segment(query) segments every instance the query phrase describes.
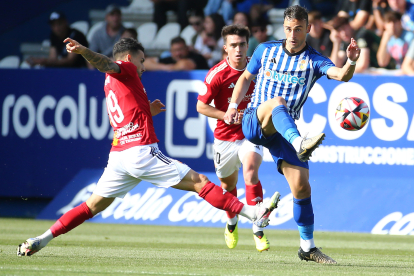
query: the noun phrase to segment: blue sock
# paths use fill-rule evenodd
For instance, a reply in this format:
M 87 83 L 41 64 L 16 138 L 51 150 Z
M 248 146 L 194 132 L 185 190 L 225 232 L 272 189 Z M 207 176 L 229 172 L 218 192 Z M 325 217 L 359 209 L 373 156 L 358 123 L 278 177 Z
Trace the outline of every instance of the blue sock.
M 292 143 L 297 137 L 301 137 L 297 129 L 297 127 L 293 119 L 289 114 L 287 108 L 283 105 L 279 105 L 272 110 L 272 121 L 275 128 L 289 143 Z
M 312 205 L 311 201 L 311 197 L 303 199 L 299 199 L 293 198 L 294 205 L 293 207 L 294 219 L 297 223 L 300 236 L 303 240 L 309 240 L 313 238 L 314 224 L 314 217 Z

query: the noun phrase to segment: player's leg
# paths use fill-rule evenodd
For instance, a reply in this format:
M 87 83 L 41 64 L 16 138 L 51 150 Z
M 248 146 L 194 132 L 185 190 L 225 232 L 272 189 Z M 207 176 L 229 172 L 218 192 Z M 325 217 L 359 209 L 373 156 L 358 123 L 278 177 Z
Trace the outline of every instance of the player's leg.
M 242 161 L 243 165 L 243 175 L 245 183 L 246 193 L 246 203 L 249 205 L 254 205 L 258 203 L 263 202 L 263 191 L 261 183 L 259 179 L 258 171 L 263 159 L 263 147 L 258 145 L 253 144 L 246 139 L 239 151 L 239 156 Z M 253 224 L 252 228 L 253 232 L 253 237 L 256 245 L 256 249 L 260 252 L 270 249 L 270 244 L 266 236 L 263 231 L 263 228 Z
M 288 181 L 293 197 L 293 208 L 294 218 L 298 226 L 300 237 L 300 247 L 298 253 L 299 256 L 302 260 L 313 261 L 320 263 L 326 263 L 333 264 L 337 262 L 323 253 L 315 246 L 313 234 L 314 230 L 314 216 L 311 198 L 311 187 L 309 183 L 309 170 L 303 167 L 292 165 L 284 161 L 283 161 L 280 168 Z
M 236 248 L 238 241 L 238 218 L 237 214 L 232 212 L 226 211 L 227 218 L 227 222 L 226 224 L 224 233 L 226 245 L 231 249 Z M 226 177 L 222 178 L 218 177 L 221 183 L 221 187 L 225 190 L 237 197 L 237 189 L 236 185 L 238 180 L 238 169 L 234 170 L 232 174 Z
M 260 205 L 253 206 L 245 205 L 241 202 L 233 195 L 225 191 L 220 187 L 211 182 L 207 177 L 192 170 L 190 170 L 180 182 L 172 187 L 177 189 L 196 192 L 201 197 L 215 207 L 219 209 L 232 212 L 244 216 L 258 225 L 264 227 L 268 225 L 268 218 L 270 214 L 277 206 L 280 196 L 279 192 L 275 192 L 270 201 Z
M 236 187 L 238 179 L 238 172 L 241 166 L 241 161 L 238 155 L 238 152 L 244 140 L 237 140 L 233 142 L 215 139 L 213 147 L 214 149 L 214 162 L 216 173 L 221 183 L 221 187 L 225 190 L 237 197 L 237 189 Z M 225 228 L 224 235 L 227 246 L 232 249 L 236 247 L 238 240 L 238 215 L 232 212 L 226 211 L 226 214 L 228 218 Z
M 27 240 L 18 246 L 17 253 L 18 256 L 30 256 L 37 252 L 48 244 L 52 239 L 68 232 L 100 212 L 104 210 L 113 202 L 116 197 L 122 197 L 141 181 L 124 173 L 124 169 L 121 164 L 121 160 L 125 161 L 130 156 L 136 156 L 133 154 L 129 154 L 133 149 L 120 152 L 110 153 L 107 167 L 99 180 L 97 186 L 92 194 L 87 201 L 63 214 L 46 232 L 39 236 Z
M 257 109 L 257 116 L 260 122 L 263 132 L 266 137 L 269 137 L 273 135 L 277 132 L 281 134 L 295 149 L 299 158 L 303 162 L 309 160 L 312 153 L 322 142 L 325 136 L 324 132 L 312 138 L 307 138 L 303 139 L 300 135 L 293 118 L 289 115 L 285 99 L 281 97 L 276 97 L 271 99 L 270 99 L 260 105 Z

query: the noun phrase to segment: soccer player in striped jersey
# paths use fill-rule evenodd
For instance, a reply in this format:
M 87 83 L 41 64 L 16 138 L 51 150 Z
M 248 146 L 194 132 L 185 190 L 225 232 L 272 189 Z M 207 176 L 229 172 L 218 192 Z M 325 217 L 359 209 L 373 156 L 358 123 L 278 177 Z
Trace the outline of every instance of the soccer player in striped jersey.
M 268 202 L 254 206 L 244 205 L 235 196 L 209 181 L 207 177 L 192 170 L 186 165 L 162 154 L 158 147 L 158 140 L 155 133 L 152 117 L 163 111 L 164 105 L 159 101 L 149 102 L 146 92 L 140 79 L 145 70 L 144 63 L 145 59 L 143 46 L 133 38 L 123 38 L 114 45 L 113 54 L 115 62 L 107 57 L 92 51 L 72 39 L 68 38 L 64 41 L 69 53 L 81 54 L 88 62 L 100 71 L 106 73 L 104 87 L 109 118 L 115 134 L 107 165 L 93 193 L 85 202 L 62 215 L 44 234 L 27 240 L 17 247 L 17 256 L 30 256 L 37 252 L 47 245 L 52 239 L 68 232 L 107 208 L 117 197 L 123 198 L 126 194 L 143 180 L 156 186 L 166 188 L 171 187 L 182 190 L 195 192 L 202 198 L 217 208 L 245 216 L 261 227 L 267 226 L 270 213 L 276 206 L 280 195 L 276 192 Z
M 237 107 L 244 97 L 252 80 L 256 77 L 256 82 L 253 96 L 243 116 L 242 127 L 245 137 L 253 143 L 267 147 L 270 151 L 277 166 L 278 171 L 286 177 L 294 198 L 293 211 L 300 235 L 300 247 L 298 253 L 301 260 L 314 261 L 320 263 L 337 263 L 333 259 L 321 252 L 315 245 L 313 237 L 314 225 L 314 217 L 311 199 L 311 187 L 309 183 L 309 169 L 307 161 L 312 153 L 322 141 L 325 135 L 323 133 L 311 138 L 301 137 L 295 124 L 294 120 L 299 118 L 300 110 L 307 98 L 309 91 L 317 80 L 324 75 L 331 79 L 342 81 L 348 81 L 352 78 L 360 51 L 353 37 L 346 51 L 348 60 L 342 68 L 338 68 L 328 59 L 306 44 L 306 36 L 311 27 L 308 23 L 308 14 L 306 9 L 297 5 L 286 8 L 284 15 L 284 31 L 287 39 L 262 43 L 256 49 L 246 69 L 239 79 L 234 90 L 230 105 L 224 117 L 230 124 L 238 121 Z
M 237 191 L 238 171 L 243 163 L 243 174 L 246 187 L 246 201 L 248 205 L 254 205 L 258 202 L 262 202 L 263 198 L 263 191 L 258 175 L 259 167 L 262 161 L 263 153 L 263 147 L 254 144 L 245 139 L 242 131 L 241 120 L 236 124 L 230 125 L 226 124 L 223 120 L 224 115 L 228 107 L 233 91 L 236 82 L 247 66 L 248 60 L 246 56 L 247 52 L 250 33 L 248 28 L 240 25 L 232 25 L 222 28 L 222 37 L 225 43 L 224 49 L 229 56 L 212 68 L 208 73 L 205 79 L 205 91 L 202 91 L 198 97 L 197 111 L 209 117 L 217 119 L 217 126 L 214 132 L 214 161 L 216 173 L 220 180 L 222 188 L 237 196 Z M 225 240 L 228 247 L 232 248 L 236 247 L 238 240 L 238 218 L 236 214 L 231 212 L 227 212 L 228 220 L 225 229 Z M 255 241 L 257 250 L 261 252 L 269 249 L 270 245 L 266 237 L 263 232 L 263 228 L 257 226 L 253 224 L 253 237 Z M 251 83 L 245 96 L 238 108 L 240 119 L 252 95 L 255 84 Z M 211 106 L 213 100 L 215 107 Z

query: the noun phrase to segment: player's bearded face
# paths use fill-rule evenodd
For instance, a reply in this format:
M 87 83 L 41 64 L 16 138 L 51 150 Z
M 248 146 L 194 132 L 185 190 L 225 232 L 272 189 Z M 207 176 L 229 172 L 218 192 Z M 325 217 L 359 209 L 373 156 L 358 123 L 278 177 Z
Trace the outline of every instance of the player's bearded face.
M 286 18 L 284 22 L 284 30 L 286 37 L 286 46 L 287 50 L 293 53 L 297 52 L 301 50 L 305 47 L 306 43 L 306 36 L 308 32 L 309 34 L 310 29 L 310 25 L 307 24 L 306 20 L 299 20 L 290 18 Z
M 140 78 L 145 70 L 144 62 L 145 60 L 145 56 L 143 52 L 139 50 L 137 54 L 132 54 L 128 56 L 130 56 L 130 60 L 129 61 L 133 63 L 137 68 L 137 72 Z

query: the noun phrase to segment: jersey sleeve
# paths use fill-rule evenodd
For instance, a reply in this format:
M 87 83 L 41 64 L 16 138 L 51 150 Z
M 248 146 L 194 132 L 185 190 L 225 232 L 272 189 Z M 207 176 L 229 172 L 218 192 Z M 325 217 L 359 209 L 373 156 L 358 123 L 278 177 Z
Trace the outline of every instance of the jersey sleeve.
M 264 44 L 260 44 L 255 50 L 247 66 L 246 70 L 250 73 L 254 75 L 258 74 L 259 70 L 261 67 L 261 61 L 263 53 L 266 47 Z
M 204 82 L 205 86 L 205 91 L 202 91 L 199 95 L 197 99 L 206 104 L 210 104 L 214 99 L 218 93 L 220 89 L 220 83 L 218 74 L 212 69 L 208 73 Z
M 322 56 L 318 56 L 316 59 L 316 66 L 318 69 L 319 77 L 326 75 L 329 68 L 334 67 L 335 65 L 329 58 Z
M 130 62 L 118 61 L 114 62 L 119 66 L 121 72 L 119 73 L 108 73 L 108 74 L 117 79 L 122 79 L 131 76 L 135 76 L 137 73 L 137 69 L 135 65 Z

